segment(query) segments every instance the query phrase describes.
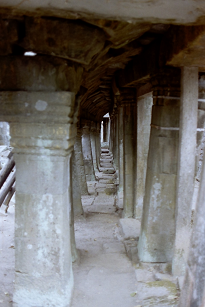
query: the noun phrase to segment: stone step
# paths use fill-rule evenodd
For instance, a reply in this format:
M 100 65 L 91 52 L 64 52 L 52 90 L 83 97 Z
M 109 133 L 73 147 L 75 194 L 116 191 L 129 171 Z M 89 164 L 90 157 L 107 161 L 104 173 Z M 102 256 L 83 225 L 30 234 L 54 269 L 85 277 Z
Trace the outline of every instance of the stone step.
M 113 168 L 107 168 L 103 170 L 103 173 L 106 174 L 114 174 L 115 173 L 115 169 Z
M 100 163 L 112 163 L 113 161 L 114 160 L 110 158 L 108 159 L 100 159 Z
M 112 168 L 113 166 L 113 164 L 111 163 L 100 163 L 100 166 L 104 168 Z
M 109 149 L 103 148 L 101 149 L 101 153 L 109 153 Z
M 107 154 L 101 154 L 101 157 L 104 158 L 111 157 L 112 159 L 113 155 L 109 153 Z
M 99 180 L 99 183 L 106 184 L 114 184 L 116 180 L 116 179 L 112 177 L 108 179 L 107 178 L 103 178 Z
M 115 195 L 117 191 L 116 185 L 112 185 L 114 186 L 112 188 L 110 184 L 108 187 L 108 184 L 105 190 L 105 194 L 108 195 Z

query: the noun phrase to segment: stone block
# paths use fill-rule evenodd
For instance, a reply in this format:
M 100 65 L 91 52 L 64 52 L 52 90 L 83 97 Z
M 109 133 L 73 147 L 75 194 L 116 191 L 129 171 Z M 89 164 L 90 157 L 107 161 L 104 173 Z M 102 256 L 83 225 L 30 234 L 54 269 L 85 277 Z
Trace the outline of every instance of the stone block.
M 154 279 L 157 281 L 163 280 L 167 280 L 173 282 L 177 283 L 176 282 L 176 277 L 173 276 L 169 274 L 164 274 L 157 272 L 155 273 L 154 274 Z
M 128 218 L 123 218 L 125 219 L 120 219 L 120 224 L 122 235 L 124 239 L 125 240 L 134 239 L 138 239 L 140 234 L 141 225 L 140 221 L 134 219 Z
M 108 185 L 105 189 L 105 194 L 110 195 L 115 195 L 116 193 L 116 186 L 114 185 L 110 185 L 110 188 Z
M 154 277 L 153 272 L 150 271 L 145 269 L 136 269 L 135 271 L 135 275 L 138 282 L 151 282 L 155 280 Z
M 103 172 L 105 174 L 114 174 L 115 173 L 115 169 L 113 168 L 106 168 L 108 169 L 104 169 Z
M 127 240 L 125 241 L 124 242 L 124 243 L 126 251 L 128 257 L 132 262 L 132 263 L 136 264 L 139 263 L 138 250 L 137 246 L 138 242 L 137 240 Z
M 178 284 L 180 291 L 182 290 L 184 282 L 185 277 L 184 276 L 181 276 L 177 277 Z

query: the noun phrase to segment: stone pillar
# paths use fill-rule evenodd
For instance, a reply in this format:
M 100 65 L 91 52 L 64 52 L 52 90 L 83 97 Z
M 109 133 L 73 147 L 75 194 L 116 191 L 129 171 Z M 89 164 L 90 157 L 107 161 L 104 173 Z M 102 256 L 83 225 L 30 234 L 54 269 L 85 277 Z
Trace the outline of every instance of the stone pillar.
M 71 200 L 70 189 L 70 159 L 75 137 L 76 131 L 70 111 L 75 107 L 75 95 L 70 92 L 13 92 L 0 92 L 0 115 L 10 124 L 11 146 L 14 147 L 16 168 L 16 201 L 15 224 L 15 280 L 13 302 L 13 306 L 17 307 L 48 306 L 60 306 L 65 307 L 69 305 L 72 296 L 73 282 L 70 235 Z M 55 112 L 56 118 L 52 117 Z
M 76 247 L 75 235 L 74 222 L 74 215 L 77 216 L 83 214 L 83 210 L 82 206 L 80 190 L 76 173 L 77 171 L 76 167 L 75 154 L 73 150 L 70 161 L 70 178 L 72 178 L 71 183 L 69 187 L 69 193 L 71 206 L 70 221 L 70 236 L 71 248 L 72 262 L 76 261 L 78 257 L 78 253 Z
M 115 112 L 115 149 L 114 154 L 115 152 L 114 159 L 114 165 L 116 170 L 118 171 L 118 159 L 119 161 L 118 156 L 118 146 L 119 148 L 118 141 L 118 112 L 116 107 Z
M 153 85 L 153 100 L 151 129 L 147 167 L 146 181 L 142 220 L 141 230 L 141 234 L 139 239 L 138 250 L 140 260 L 144 262 L 170 262 L 173 256 L 173 252 L 175 232 L 175 214 L 176 192 L 176 183 L 178 156 L 179 114 L 180 76 L 180 69 L 168 69 L 156 76 L 151 80 Z
M 96 141 L 96 157 L 97 167 L 99 171 L 100 169 L 100 164 L 101 148 L 101 122 L 97 122 L 96 129 L 95 139 Z
M 90 134 L 91 146 L 92 153 L 93 163 L 94 171 L 96 174 L 97 170 L 97 163 L 96 146 L 96 122 L 91 121 L 93 122 L 91 122 Z
M 112 154 L 113 152 L 113 142 L 114 132 L 114 128 L 113 113 L 110 117 L 110 132 L 109 145 L 109 149 Z
M 108 134 L 109 123 L 109 119 L 108 117 L 104 117 L 103 120 L 103 142 L 108 142 L 109 139 Z
M 132 218 L 134 215 L 134 170 L 135 148 L 135 125 L 136 119 L 135 115 L 136 107 L 136 89 L 126 89 L 126 88 L 121 91 L 120 99 L 123 106 L 123 122 L 124 120 L 123 127 L 123 157 L 124 161 L 123 165 L 124 169 L 123 184 L 123 218 Z
M 93 163 L 92 151 L 91 149 L 90 130 L 90 121 L 88 120 L 81 120 L 82 130 L 82 146 L 84 163 L 86 179 L 88 181 L 94 181 L 95 179 Z
M 124 167 L 124 161 L 123 156 L 124 158 L 123 147 L 123 128 L 124 130 L 123 121 L 123 106 L 119 106 L 118 111 L 118 158 L 119 176 L 119 191 L 122 191 L 123 189 L 123 179 L 124 171 L 123 173 Z
M 79 181 L 79 177 L 81 178 L 79 175 L 78 177 L 78 173 L 80 170 L 81 169 L 77 170 L 80 166 L 76 160 L 76 156 L 75 149 L 72 154 L 71 161 L 71 167 L 72 185 L 72 196 L 73 212 L 74 216 L 84 215 L 83 214 L 83 210 L 81 198 L 81 189 Z
M 137 146 L 136 167 L 135 188 L 134 215 L 135 219 L 141 220 L 143 207 L 143 202 L 145 189 L 145 185 L 147 168 L 147 160 L 149 147 L 150 131 L 151 116 L 153 100 L 152 96 L 152 92 L 144 95 L 137 98 Z
M 202 169 L 201 183 L 199 191 L 199 195 L 197 203 L 195 218 L 193 229 L 191 242 L 189 255 L 188 259 L 188 263 L 186 267 L 186 273 L 185 280 L 182 291 L 180 296 L 179 307 L 191 307 L 198 306 L 203 307 L 205 303 L 205 259 L 204 255 L 205 247 L 205 192 L 205 160 L 204 158 Z
M 119 178 L 118 197 L 118 206 L 121 208 L 123 208 L 123 195 L 124 195 L 123 191 L 124 173 L 124 154 L 123 137 L 124 123 L 123 119 L 124 117 L 124 107 L 120 105 L 120 101 L 119 103 L 118 110 L 118 162 Z
M 197 125 L 198 103 L 198 67 L 183 67 L 181 75 L 181 96 L 180 119 L 179 142 L 179 150 L 177 184 L 176 207 L 176 227 L 175 248 L 172 269 L 173 275 L 181 276 L 185 274 L 186 266 L 186 262 L 188 254 L 191 228 L 191 222 L 192 200 L 194 189 L 195 167 L 196 143 Z
M 76 140 L 74 146 L 75 157 L 78 180 L 80 187 L 81 195 L 88 195 L 88 191 L 86 179 L 84 163 L 83 157 L 82 142 L 81 137 L 82 139 L 82 130 L 78 125 L 77 129 L 77 133 Z

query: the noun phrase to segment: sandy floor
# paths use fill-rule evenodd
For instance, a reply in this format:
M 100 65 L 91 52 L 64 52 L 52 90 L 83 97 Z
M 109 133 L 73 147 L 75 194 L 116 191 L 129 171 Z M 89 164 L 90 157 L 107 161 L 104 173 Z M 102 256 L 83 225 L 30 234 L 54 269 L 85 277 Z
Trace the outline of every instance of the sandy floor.
M 89 213 L 86 218 L 81 218 L 76 221 L 76 243 L 79 250 L 79 262 L 73 265 L 75 285 L 72 307 L 78 307 L 82 306 L 91 307 L 132 307 L 136 306 L 135 302 L 136 300 L 131 295 L 136 289 L 135 271 L 125 252 L 124 244 L 116 239 L 116 234 L 119 218 L 117 214 Z

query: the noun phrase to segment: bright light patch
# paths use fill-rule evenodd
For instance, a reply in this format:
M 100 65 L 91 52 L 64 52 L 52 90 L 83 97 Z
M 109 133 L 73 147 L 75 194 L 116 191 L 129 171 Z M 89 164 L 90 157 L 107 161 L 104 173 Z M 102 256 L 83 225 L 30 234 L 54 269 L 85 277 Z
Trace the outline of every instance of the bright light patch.
M 37 54 L 31 51 L 28 51 L 24 53 L 24 56 L 36 56 Z

